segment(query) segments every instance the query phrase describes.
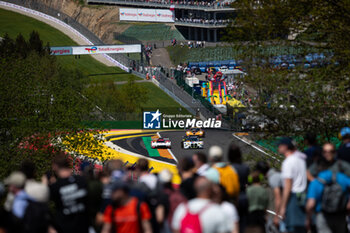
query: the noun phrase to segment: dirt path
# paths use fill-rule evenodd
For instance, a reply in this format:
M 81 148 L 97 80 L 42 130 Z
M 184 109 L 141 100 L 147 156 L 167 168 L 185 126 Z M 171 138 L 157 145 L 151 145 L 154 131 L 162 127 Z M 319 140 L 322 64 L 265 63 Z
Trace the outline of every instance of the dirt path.
M 153 66 L 157 66 L 159 65 L 163 67 L 167 67 L 168 68 L 173 67 L 173 65 L 171 61 L 168 53 L 166 49 L 164 48 L 157 48 L 152 51 L 151 62 L 151 63 Z
M 51 26 L 57 29 L 68 36 L 69 37 L 79 45 L 87 45 L 87 42 L 83 39 L 77 35 L 61 25 L 52 21 L 48 20 L 43 17 L 36 15 L 34 15 L 28 12 L 21 11 L 21 10 L 1 5 L 0 4 L 0 8 L 11 11 L 15 12 L 34 18 Z M 102 63 L 108 66 L 115 66 L 115 65 L 101 54 L 102 55 L 93 55 L 92 57 Z

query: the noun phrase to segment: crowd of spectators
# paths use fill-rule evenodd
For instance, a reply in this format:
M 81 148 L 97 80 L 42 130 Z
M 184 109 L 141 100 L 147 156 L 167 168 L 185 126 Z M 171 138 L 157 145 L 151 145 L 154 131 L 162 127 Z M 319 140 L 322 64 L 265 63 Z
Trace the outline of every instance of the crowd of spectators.
M 7 192 L 6 199 L 0 213 L 0 232 L 71 233 L 89 233 L 94 232 L 111 233 L 169 233 L 173 232 L 210 233 L 264 232 L 267 221 L 267 212 L 276 212 L 270 219 L 282 232 L 301 233 L 309 231 L 323 233 L 347 233 L 347 212 L 350 208 L 349 194 L 350 180 L 350 128 L 346 127 L 340 131 L 343 142 L 337 151 L 331 142 L 318 146 L 314 135 L 309 134 L 305 137 L 308 147 L 304 153 L 299 151 L 291 138 L 281 138 L 278 144 L 278 151 L 284 158 L 280 171 L 270 167 L 267 161 L 259 161 L 249 168 L 244 162 L 240 148 L 234 143 L 230 144 L 226 154 L 220 146 L 211 146 L 207 155 L 201 152 L 194 153 L 192 157 L 184 157 L 179 160 L 178 172 L 181 177 L 181 184 L 176 186 L 172 183 L 173 175 L 169 170 L 165 169 L 156 174 L 150 173 L 148 159 L 140 158 L 135 165 L 128 167 L 120 160 L 111 160 L 106 163 L 101 171 L 96 171 L 90 162 L 82 163 L 79 171 L 72 172 L 72 161 L 62 152 L 53 159 L 52 168 L 40 181 L 35 180 L 35 165 L 30 161 L 24 161 L 19 171 L 14 171 L 4 182 Z M 4 189 L 2 185 L 0 189 L 4 198 Z
M 200 18 L 177 18 L 176 17 L 175 22 L 186 23 L 196 24 L 211 25 L 225 25 L 229 23 L 231 21 L 228 19 L 216 19 L 218 20 L 210 19 L 211 20 Z
M 207 1 L 198 1 L 186 0 L 182 1 L 166 0 L 134 0 L 134 1 L 150 3 L 164 4 L 171 5 L 183 5 L 197 7 L 211 7 L 218 8 L 229 7 L 230 5 L 233 1 L 226 1 L 228 0 L 222 1 L 209 0 Z

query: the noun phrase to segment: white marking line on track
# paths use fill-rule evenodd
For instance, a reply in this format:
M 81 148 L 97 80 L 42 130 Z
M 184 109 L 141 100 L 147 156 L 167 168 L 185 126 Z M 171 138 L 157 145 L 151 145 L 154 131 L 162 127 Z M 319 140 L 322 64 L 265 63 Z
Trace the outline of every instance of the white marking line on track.
M 279 159 L 274 156 L 273 156 L 269 154 L 263 150 L 256 146 L 244 139 L 239 137 L 233 133 L 232 135 L 237 139 L 252 147 L 262 153 L 274 159 L 275 160 L 280 161 Z
M 168 151 L 176 162 L 177 164 L 178 162 L 178 161 L 176 157 L 174 155 L 170 149 L 167 149 Z M 161 136 L 159 132 L 158 131 L 157 134 L 160 138 Z

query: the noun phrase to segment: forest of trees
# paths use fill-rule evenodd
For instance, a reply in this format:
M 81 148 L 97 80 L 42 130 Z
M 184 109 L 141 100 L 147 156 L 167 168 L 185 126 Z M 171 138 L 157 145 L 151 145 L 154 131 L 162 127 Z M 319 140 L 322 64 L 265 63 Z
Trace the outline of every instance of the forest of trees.
M 237 9 L 237 16 L 227 29 L 225 35 L 225 39 L 244 52 L 241 58 L 248 75 L 241 80 L 257 92 L 254 102 L 254 112 L 270 123 L 264 129 L 264 137 L 285 135 L 290 136 L 301 136 L 308 132 L 312 132 L 320 136 L 320 140 L 328 140 L 332 137 L 336 137 L 341 127 L 349 124 L 350 97 L 350 37 L 350 2 L 345 0 L 335 1 L 301 0 L 264 0 L 260 1 L 236 0 L 232 6 Z M 302 60 L 310 52 L 325 54 L 328 60 L 327 64 L 311 69 L 305 69 L 302 65 L 293 69 L 285 69 L 271 65 L 268 61 L 275 55 L 294 55 Z M 273 54 L 268 52 L 272 47 L 287 51 Z M 289 50 L 284 48 L 294 48 Z
M 89 85 L 89 78 L 78 70 L 68 70 L 61 66 L 55 56 L 50 55 L 49 45 L 44 46 L 38 33 L 33 30 L 27 42 L 21 34 L 15 40 L 5 34 L 0 42 L 0 85 L 0 178 L 6 176 L 10 171 L 15 170 L 22 160 L 29 158 L 37 163 L 39 174 L 45 172 L 51 165 L 51 158 L 57 151 L 66 149 L 62 141 L 69 141 L 70 149 L 79 148 L 79 152 L 85 149 L 93 152 L 95 156 L 101 158 L 102 151 L 98 137 L 91 137 L 100 131 L 88 129 L 82 122 L 87 119 L 101 119 L 104 109 L 111 113 L 122 112 L 141 112 L 140 103 L 147 100 L 147 92 L 141 88 L 132 80 L 117 89 L 113 83 L 108 86 L 94 85 Z M 102 109 L 102 113 L 95 110 L 98 103 Z

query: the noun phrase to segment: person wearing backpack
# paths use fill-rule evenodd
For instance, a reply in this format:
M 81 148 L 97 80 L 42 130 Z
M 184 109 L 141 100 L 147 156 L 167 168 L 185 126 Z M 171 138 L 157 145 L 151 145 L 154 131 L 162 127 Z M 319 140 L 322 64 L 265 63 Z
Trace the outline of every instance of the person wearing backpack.
M 174 233 L 226 233 L 230 231 L 229 227 L 230 225 L 224 213 L 219 205 L 211 201 L 213 194 L 213 184 L 209 180 L 204 177 L 198 177 L 195 182 L 195 190 L 197 194 L 196 198 L 193 199 L 185 203 L 180 204 L 176 209 L 172 221 L 172 228 Z
M 238 174 L 232 166 L 225 162 L 223 162 L 223 151 L 221 147 L 217 146 L 212 146 L 209 150 L 209 159 L 212 164 L 212 168 L 216 169 L 218 171 L 219 175 L 219 180 L 220 184 L 224 187 L 231 200 L 235 200 L 238 196 L 240 191 L 240 183 Z
M 111 196 L 112 203 L 105 209 L 103 221 L 104 222 L 101 233 L 152 233 L 152 229 L 150 221 L 151 217 L 151 214 L 147 204 L 135 197 L 130 196 L 130 188 L 128 184 L 123 181 L 119 180 L 114 182 L 111 188 L 112 193 Z
M 348 190 L 350 186 L 350 177 L 349 177 L 342 173 L 335 173 L 329 170 L 327 170 L 320 173 L 316 179 L 311 182 L 308 189 L 306 206 L 307 218 L 307 227 L 311 226 L 312 217 L 315 211 L 316 215 L 315 223 L 318 233 L 347 233 L 347 225 L 346 218 L 349 205 L 348 198 L 349 194 Z

